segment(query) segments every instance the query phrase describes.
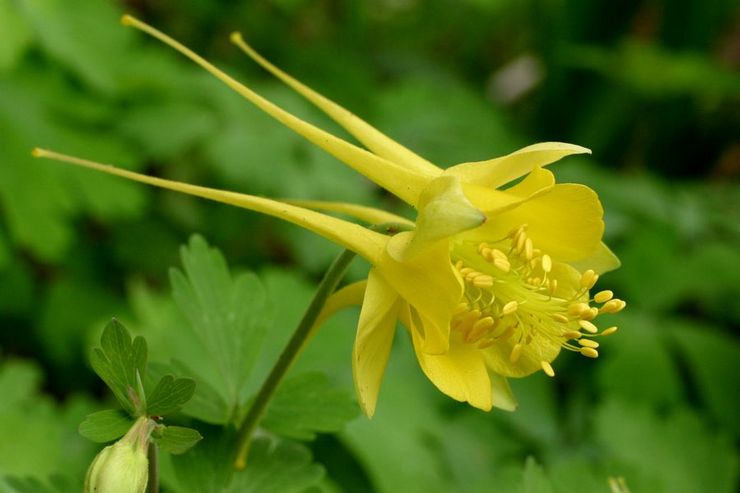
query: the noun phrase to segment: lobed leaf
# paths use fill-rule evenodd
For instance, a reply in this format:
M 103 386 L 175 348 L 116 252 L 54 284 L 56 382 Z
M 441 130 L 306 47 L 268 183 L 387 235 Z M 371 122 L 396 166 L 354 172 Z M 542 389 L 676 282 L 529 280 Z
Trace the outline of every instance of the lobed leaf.
M 199 442 L 203 437 L 197 430 L 189 428 L 176 426 L 166 426 L 159 436 L 155 438 L 156 443 L 160 446 L 163 451 L 173 454 L 180 454 L 184 453 Z
M 195 391 L 196 385 L 194 380 L 189 378 L 176 378 L 171 375 L 165 375 L 159 381 L 154 389 L 147 397 L 147 413 L 154 416 L 161 416 L 173 413 L 179 410 L 191 399 Z
M 204 356 L 216 371 L 216 382 L 211 382 L 230 408 L 235 407 L 241 400 L 241 396 L 256 359 L 266 332 L 266 313 L 267 303 L 265 290 L 255 274 L 244 274 L 232 278 L 224 259 L 218 250 L 211 248 L 202 237 L 195 235 L 181 251 L 184 273 L 176 269 L 171 269 L 170 276 L 175 301 L 186 317 L 193 332 L 203 346 Z
M 334 388 L 324 373 L 309 372 L 298 376 L 287 379 L 282 383 L 273 399 L 261 424 L 265 428 L 279 435 L 294 439 L 309 440 L 315 438 L 316 433 L 327 433 L 341 431 L 346 423 L 359 415 L 359 409 L 355 401 L 353 394 L 343 389 Z
M 91 363 L 95 371 L 111 390 L 123 408 L 133 416 L 141 415 L 145 410 L 146 406 L 145 397 L 141 388 L 141 377 L 146 375 L 147 352 L 146 342 L 141 336 L 136 337 L 132 343 L 131 338 L 126 328 L 114 318 L 106 326 L 101 337 L 101 348 L 94 348 L 91 354 Z
M 125 413 L 120 410 L 102 410 L 88 415 L 78 428 L 80 435 L 92 441 L 101 443 L 113 441 L 121 437 L 130 429 L 133 424 L 133 420 Z

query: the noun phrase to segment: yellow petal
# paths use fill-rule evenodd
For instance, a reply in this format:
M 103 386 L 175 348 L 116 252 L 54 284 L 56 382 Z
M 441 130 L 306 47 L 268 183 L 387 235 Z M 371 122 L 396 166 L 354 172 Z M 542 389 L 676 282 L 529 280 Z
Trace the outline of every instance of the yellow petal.
M 542 370 L 541 361 L 552 362 L 557 356 L 561 348 L 560 343 L 540 333 L 535 333 L 530 343 L 523 346 L 519 357 L 515 363 L 511 363 L 510 355 L 516 342 L 512 339 L 501 341 L 480 351 L 488 367 L 492 372 L 505 377 L 523 377 Z
M 170 46 L 192 60 L 262 110 L 309 141 L 316 145 L 406 202 L 415 205 L 422 190 L 433 177 L 394 163 L 351 144 L 294 116 L 237 81 L 183 45 L 156 29 L 130 16 L 124 16 L 123 23 L 140 29 Z
M 453 337 L 448 353 L 437 355 L 430 355 L 423 351 L 421 337 L 413 330 L 412 335 L 414 346 L 418 360 L 422 369 L 431 382 L 441 391 L 455 400 L 466 402 L 475 407 L 489 412 L 493 404 L 491 381 L 486 367 L 479 351 L 473 346 L 465 344 Z
M 378 394 L 389 356 L 395 331 L 399 308 L 401 303 L 397 294 L 374 269 L 371 269 L 369 275 L 359 320 L 353 352 L 353 376 L 360 406 L 368 417 L 372 417 L 375 411 Z
M 327 319 L 337 312 L 347 307 L 357 305 L 361 305 L 366 290 L 367 280 L 361 280 L 343 287 L 334 292 L 326 301 L 312 328 L 310 338 L 320 328 Z
M 295 224 L 326 238 L 355 252 L 373 263 L 377 263 L 386 256 L 385 249 L 388 237 L 356 224 L 306 209 L 265 198 L 188 184 L 145 175 L 118 168 L 111 165 L 102 164 L 40 149 L 34 149 L 33 153 L 35 157 L 49 158 L 111 174 L 124 177 L 132 180 L 216 201 L 272 216 Z
M 450 261 L 448 245 L 444 242 L 439 242 L 414 257 L 400 263 L 387 253 L 376 266 L 386 280 L 401 296 L 405 301 L 414 307 L 423 318 L 423 326 L 425 350 L 430 353 L 446 352 L 449 341 L 449 324 L 453 313 L 463 295 L 463 283 Z M 412 232 L 403 232 L 394 236 L 392 242 L 411 242 Z
M 492 393 L 492 402 L 494 407 L 508 411 L 514 411 L 518 406 L 518 402 L 512 391 L 510 386 L 506 378 L 495 374 L 490 374 Z
M 459 179 L 451 176 L 442 176 L 431 182 L 421 195 L 418 206 L 418 214 L 416 222 L 416 228 L 408 243 L 396 237 L 389 245 L 389 252 L 400 262 L 417 255 L 438 241 L 467 230 L 480 226 L 485 221 L 486 216 L 471 204 L 463 192 Z
M 488 217 L 492 217 L 496 214 L 512 208 L 551 189 L 555 184 L 554 175 L 548 170 L 541 168 L 536 168 L 517 184 L 505 190 L 500 190 L 474 184 L 463 184 L 464 193 L 476 207 L 485 213 Z
M 231 40 L 247 55 L 264 68 L 299 93 L 324 112 L 377 155 L 426 175 L 435 176 L 442 172 L 439 168 L 388 137 L 352 113 L 308 87 L 280 69 L 264 58 L 244 41 L 240 33 L 232 33 Z
M 572 262 L 572 265 L 577 269 L 582 272 L 589 269 L 593 270 L 598 274 L 602 274 L 616 269 L 620 267 L 621 263 L 617 256 L 602 242 L 597 247 L 595 251 L 585 258 L 576 262 Z
M 494 241 L 506 235 L 510 230 L 523 224 L 528 224 L 527 234 L 532 240 L 535 247 L 550 255 L 556 261 L 571 262 L 587 258 L 599 247 L 604 230 L 603 209 L 596 193 L 586 186 L 575 184 L 557 184 L 552 189 L 499 214 L 493 217 L 482 226 L 469 234 L 470 238 L 479 241 Z
M 505 156 L 485 161 L 464 163 L 457 165 L 446 170 L 446 173 L 458 176 L 465 182 L 493 188 L 497 188 L 527 174 L 536 168 L 545 166 L 566 156 L 574 154 L 591 153 L 589 149 L 571 144 L 555 142 L 545 142 L 528 146 Z
M 352 217 L 369 224 L 375 225 L 387 223 L 398 223 L 410 226 L 415 225 L 412 221 L 381 209 L 349 203 L 325 201 L 303 200 L 281 200 L 282 202 L 314 210 L 339 213 Z

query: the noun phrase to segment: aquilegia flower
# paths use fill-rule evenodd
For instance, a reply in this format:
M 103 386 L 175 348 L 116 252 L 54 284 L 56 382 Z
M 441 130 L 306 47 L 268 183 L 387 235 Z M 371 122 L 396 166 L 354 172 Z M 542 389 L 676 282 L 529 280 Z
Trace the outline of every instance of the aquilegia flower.
M 556 184 L 552 173 L 543 167 L 568 155 L 590 152 L 582 147 L 561 143 L 538 143 L 497 159 L 461 164 L 443 170 L 407 149 L 341 107 L 308 88 L 261 57 L 235 32 L 231 40 L 256 62 L 282 80 L 355 136 L 368 150 L 362 149 L 295 117 L 252 91 L 173 39 L 128 15 L 122 21 L 150 34 L 186 55 L 268 114 L 417 209 L 413 229 L 391 236 L 317 211 L 343 212 L 365 222 L 406 221 L 384 211 L 348 204 L 304 201 L 291 203 L 166 180 L 37 149 L 35 155 L 54 158 L 150 184 L 234 205 L 289 221 L 325 237 L 365 257 L 372 265 L 367 281 L 338 292 L 328 305 L 334 308 L 353 302 L 362 302 L 353 356 L 353 374 L 360 404 L 367 415 L 372 417 L 398 319 L 409 330 L 419 363 L 430 380 L 446 395 L 487 411 L 493 406 L 511 410 L 517 406 L 506 379 L 525 376 L 540 370 L 553 377 L 552 362 L 563 348 L 591 357 L 598 357 L 596 337 L 614 333 L 616 326 L 599 331 L 593 320 L 600 314 L 617 312 L 626 305 L 607 290 L 589 295 L 600 273 L 619 267 L 619 261 L 603 243 L 603 210 L 596 194 L 587 187 L 575 184 Z

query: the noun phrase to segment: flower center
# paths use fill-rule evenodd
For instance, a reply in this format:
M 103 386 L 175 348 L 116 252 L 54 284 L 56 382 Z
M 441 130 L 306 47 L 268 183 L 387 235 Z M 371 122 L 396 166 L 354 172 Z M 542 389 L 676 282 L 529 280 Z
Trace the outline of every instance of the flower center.
M 613 334 L 618 327 L 610 327 L 601 332 L 593 322 L 600 313 L 617 313 L 624 308 L 626 302 L 614 298 L 610 290 L 601 291 L 591 298 L 589 294 L 599 277 L 592 269 L 581 273 L 566 264 L 553 261 L 549 255 L 536 247 L 528 236 L 526 224 L 514 229 L 504 238 L 493 243 L 477 243 L 462 241 L 453 248 L 452 259 L 465 284 L 464 298 L 455 310 L 450 329 L 459 333 L 465 343 L 474 345 L 481 350 L 505 351 L 512 366 L 517 364 L 524 353 L 528 359 L 536 358 L 543 372 L 554 377 L 554 371 L 550 363 L 561 347 L 592 358 L 597 358 L 599 344 L 593 338 Z

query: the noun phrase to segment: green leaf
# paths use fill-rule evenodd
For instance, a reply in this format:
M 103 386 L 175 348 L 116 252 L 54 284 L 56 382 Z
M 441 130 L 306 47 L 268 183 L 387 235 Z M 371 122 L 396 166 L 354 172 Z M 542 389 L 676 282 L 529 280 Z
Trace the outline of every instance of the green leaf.
M 74 478 L 79 474 L 80 484 L 60 491 L 81 491 L 81 479 L 85 469 L 94 455 L 96 445 L 77 434 L 76 428 L 86 415 L 94 411 L 93 403 L 88 399 L 73 396 L 69 396 L 62 406 L 40 389 L 42 372 L 35 363 L 18 360 L 4 360 L 0 358 L 0 439 L 0 478 L 6 476 L 45 478 L 58 473 Z M 0 492 L 6 485 L 0 480 Z
M 313 463 L 310 451 L 302 445 L 285 441 L 274 440 L 264 437 L 255 439 L 251 444 L 247 468 L 234 476 L 234 480 L 227 492 L 240 493 L 300 493 L 319 482 L 325 473 L 320 465 Z
M 730 337 L 711 327 L 692 324 L 681 323 L 676 326 L 672 334 L 679 346 L 681 352 L 688 362 L 700 395 L 713 417 L 737 436 L 740 436 L 740 415 L 737 411 L 739 402 L 737 392 L 727 391 L 736 387 L 737 383 L 736 367 L 740 357 L 740 345 L 736 339 Z
M 88 415 L 78 428 L 79 434 L 92 441 L 101 443 L 113 441 L 124 435 L 130 429 L 133 424 L 133 420 L 126 414 L 120 410 L 106 410 L 93 413 Z
M 59 475 L 53 475 L 49 477 L 48 483 L 36 477 L 26 477 L 22 478 L 16 477 L 11 477 L 5 478 L 11 493 L 66 493 L 72 491 L 77 491 L 81 486 L 75 485 L 69 478 Z M 3 478 L 0 476 L 0 491 L 6 491 L 3 487 Z
M 318 483 L 323 475 L 323 467 L 312 462 L 310 450 L 298 443 L 265 437 L 255 438 L 251 444 L 247 468 L 242 471 L 234 471 L 233 466 L 235 440 L 233 431 L 227 428 L 207 427 L 203 430 L 204 439 L 195 447 L 180 455 L 170 456 L 163 456 L 163 473 L 173 491 L 184 493 L 195 491 L 202 493 L 294 493 L 304 492 L 308 488 Z
M 232 278 L 222 255 L 215 249 L 210 247 L 202 237 L 196 235 L 191 238 L 188 246 L 182 248 L 181 253 L 185 273 L 173 268 L 170 275 L 175 301 L 190 323 L 191 328 L 201 344 L 205 357 L 214 371 L 214 380 L 204 379 L 213 385 L 231 409 L 240 403 L 243 390 L 253 367 L 266 331 L 266 310 L 267 302 L 264 288 L 255 274 L 244 274 Z
M 191 399 L 187 402 L 182 410 L 183 413 L 208 423 L 215 424 L 225 424 L 229 422 L 231 418 L 229 407 L 216 390 L 205 381 L 199 381 L 196 386 L 195 391 Z M 193 371 L 188 368 L 185 364 L 177 360 L 172 360 L 172 368 L 180 374 L 189 375 L 194 375 Z
M 132 55 L 130 50 L 133 33 L 123 28 L 118 21 L 122 13 L 114 4 L 92 0 L 72 0 L 63 2 L 56 0 L 25 0 L 18 2 L 25 17 L 35 29 L 42 47 L 49 55 L 68 67 L 84 80 L 98 89 L 110 92 L 117 88 L 118 76 L 124 72 L 127 62 Z
M 669 350 L 667 339 L 666 321 L 628 312 L 617 316 L 619 326 L 626 328 L 614 336 L 603 340 L 603 351 L 596 369 L 600 388 L 612 395 L 618 395 L 634 402 L 649 402 L 659 405 L 676 405 L 683 396 L 683 384 Z
M 355 402 L 353 394 L 343 389 L 334 388 L 323 373 L 309 372 L 296 377 L 288 378 L 281 384 L 268 409 L 261 426 L 285 437 L 306 440 L 313 439 L 317 432 L 334 432 L 341 431 L 347 422 L 358 416 L 359 409 Z
M 80 126 L 80 115 L 90 106 L 106 108 L 107 102 L 82 96 L 69 86 L 69 82 L 61 79 L 48 70 L 39 73 L 25 68 L 0 79 L 0 134 L 4 137 L 0 152 L 0 159 L 5 165 L 0 167 L 0 198 L 3 202 L 3 213 L 11 241 L 29 249 L 43 260 L 59 260 L 71 245 L 74 235 L 69 223 L 71 217 L 85 211 L 100 219 L 130 217 L 142 210 L 147 192 L 140 187 L 121 179 L 32 158 L 29 150 L 36 146 L 61 149 L 69 153 L 114 163 L 127 167 L 139 160 L 137 150 L 112 133 L 99 133 L 91 140 L 89 127 Z M 50 113 L 58 114 L 60 120 L 49 118 Z M 94 120 L 93 125 L 105 124 Z
M 12 0 L 0 0 L 0 30 L 3 40 L 0 44 L 0 73 L 7 71 L 13 68 L 29 45 L 31 40 L 31 34 L 28 26 L 22 18 L 14 8 Z
M 600 407 L 596 414 L 597 439 L 611 456 L 615 475 L 623 475 L 632 491 L 662 491 L 674 493 L 690 493 L 704 491 L 716 493 L 730 493 L 734 491 L 738 476 L 739 457 L 729 438 L 717 432 L 716 428 L 707 426 L 695 413 L 687 409 L 677 409 L 667 416 L 660 415 L 643 405 L 630 404 L 613 399 Z
M 181 493 L 196 491 L 200 493 L 221 493 L 226 492 L 234 474 L 233 463 L 233 457 L 235 444 L 234 433 L 231 429 L 212 426 L 202 426 L 201 430 L 204 438 L 197 446 L 193 447 L 183 454 L 171 456 L 162 456 L 162 469 L 163 477 L 174 491 Z
M 146 373 L 147 351 L 146 341 L 140 336 L 136 337 L 132 343 L 131 338 L 126 328 L 114 318 L 105 328 L 101 337 L 101 348 L 94 348 L 91 354 L 91 363 L 95 371 L 112 391 L 123 408 L 133 416 L 142 415 L 146 408 L 145 396 L 142 394 L 141 383 Z
M 171 375 L 165 375 L 159 381 L 155 388 L 147 397 L 147 412 L 149 415 L 162 416 L 176 412 L 190 400 L 195 391 L 196 385 L 194 380 L 189 378 L 176 378 Z
M 203 438 L 197 430 L 189 428 L 176 426 L 166 426 L 162 432 L 155 439 L 156 443 L 161 447 L 163 451 L 173 454 L 182 454 L 198 443 Z
M 553 493 L 553 490 L 549 480 L 544 470 L 531 455 L 526 461 L 523 473 L 523 482 L 520 491 L 522 493 Z

